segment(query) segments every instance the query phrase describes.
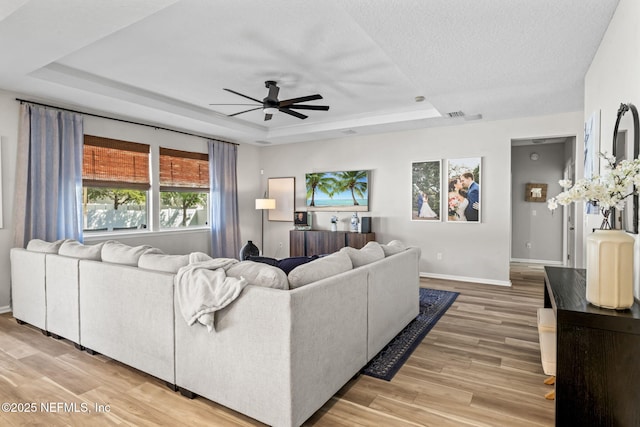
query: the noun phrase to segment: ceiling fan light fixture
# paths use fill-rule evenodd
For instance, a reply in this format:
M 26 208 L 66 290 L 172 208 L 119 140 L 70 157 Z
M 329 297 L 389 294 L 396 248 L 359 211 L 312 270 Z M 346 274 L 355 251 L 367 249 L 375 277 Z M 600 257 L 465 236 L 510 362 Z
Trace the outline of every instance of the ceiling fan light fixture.
M 264 113 L 267 114 L 275 114 L 279 111 L 278 108 L 274 107 L 265 107 L 263 110 Z

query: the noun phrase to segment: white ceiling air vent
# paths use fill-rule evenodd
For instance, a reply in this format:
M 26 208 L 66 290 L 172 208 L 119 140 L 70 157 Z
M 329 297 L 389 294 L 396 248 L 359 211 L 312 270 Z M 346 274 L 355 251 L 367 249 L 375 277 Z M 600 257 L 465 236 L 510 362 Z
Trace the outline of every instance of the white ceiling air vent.
M 453 111 L 455 112 L 450 112 L 446 114 L 451 118 L 463 117 L 465 116 L 464 112 L 460 111 Z
M 351 129 L 349 129 L 341 131 L 343 134 L 348 135 L 353 135 L 357 133 L 357 132 Z
M 265 145 L 269 145 L 272 143 L 267 141 L 262 140 L 258 140 L 256 141 L 255 142 L 255 143 Z

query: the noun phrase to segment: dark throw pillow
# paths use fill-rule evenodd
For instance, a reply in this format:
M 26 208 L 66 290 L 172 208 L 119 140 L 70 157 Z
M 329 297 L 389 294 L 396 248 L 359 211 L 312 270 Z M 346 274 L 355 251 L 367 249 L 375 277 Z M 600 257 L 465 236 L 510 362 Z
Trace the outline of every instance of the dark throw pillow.
M 282 270 L 288 275 L 290 271 L 299 266 L 319 258 L 318 254 L 313 256 L 302 256 L 286 258 L 278 260 L 274 258 L 265 257 L 259 256 L 251 256 L 246 259 L 248 260 L 263 263 L 280 268 Z
M 277 266 L 281 269 L 288 275 L 290 271 L 299 266 L 314 260 L 319 256 L 315 255 L 310 257 L 304 256 L 285 258 L 278 261 Z

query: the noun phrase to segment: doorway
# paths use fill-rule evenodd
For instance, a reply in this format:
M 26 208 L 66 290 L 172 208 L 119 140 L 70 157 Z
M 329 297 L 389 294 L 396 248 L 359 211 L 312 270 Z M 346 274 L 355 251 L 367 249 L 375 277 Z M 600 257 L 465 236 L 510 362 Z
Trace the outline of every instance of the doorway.
M 571 206 L 550 211 L 547 206 L 546 200 L 564 191 L 558 182 L 562 179 L 573 179 L 575 172 L 575 136 L 564 137 L 519 139 L 511 140 L 511 261 L 550 265 L 572 265 L 575 255 L 575 215 Z M 529 197 L 528 191 L 533 188 L 537 189 L 536 197 Z M 542 195 L 538 194 L 542 188 Z

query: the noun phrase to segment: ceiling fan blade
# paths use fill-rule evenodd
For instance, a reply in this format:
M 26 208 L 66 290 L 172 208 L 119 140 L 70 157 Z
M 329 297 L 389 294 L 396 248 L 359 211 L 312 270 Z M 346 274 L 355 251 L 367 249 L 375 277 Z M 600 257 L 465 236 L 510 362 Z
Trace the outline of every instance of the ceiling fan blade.
M 262 109 L 262 107 L 258 107 L 256 108 L 255 108 L 247 110 L 232 114 L 228 115 L 228 117 L 231 117 L 248 112 L 257 110 Z
M 223 88 L 223 90 L 227 91 L 242 97 L 249 99 L 258 103 L 261 105 L 262 105 L 262 101 L 259 100 L 240 93 L 232 90 L 231 89 Z
M 271 120 L 272 116 L 272 114 L 265 114 L 264 121 L 266 121 Z
M 277 101 L 279 92 L 279 88 L 274 81 L 267 81 L 266 83 L 266 87 L 270 89 L 269 90 L 267 98 Z
M 291 105 L 291 104 L 308 101 L 314 100 L 323 99 L 321 95 L 317 94 L 313 95 L 303 97 L 297 98 L 296 98 L 280 101 L 279 106 L 282 107 L 287 107 Z
M 283 107 L 279 108 L 279 112 L 280 111 L 287 114 L 291 115 L 300 119 L 306 119 L 308 116 L 302 114 L 295 111 L 291 110 L 287 108 L 282 108 Z
M 317 105 L 290 105 L 285 108 L 293 109 L 314 110 L 320 110 L 325 111 L 329 110 L 329 106 Z
M 213 104 L 209 104 L 207 105 L 214 106 L 254 106 L 258 104 L 218 104 L 214 103 Z M 261 104 L 259 104 L 259 105 L 263 105 Z

